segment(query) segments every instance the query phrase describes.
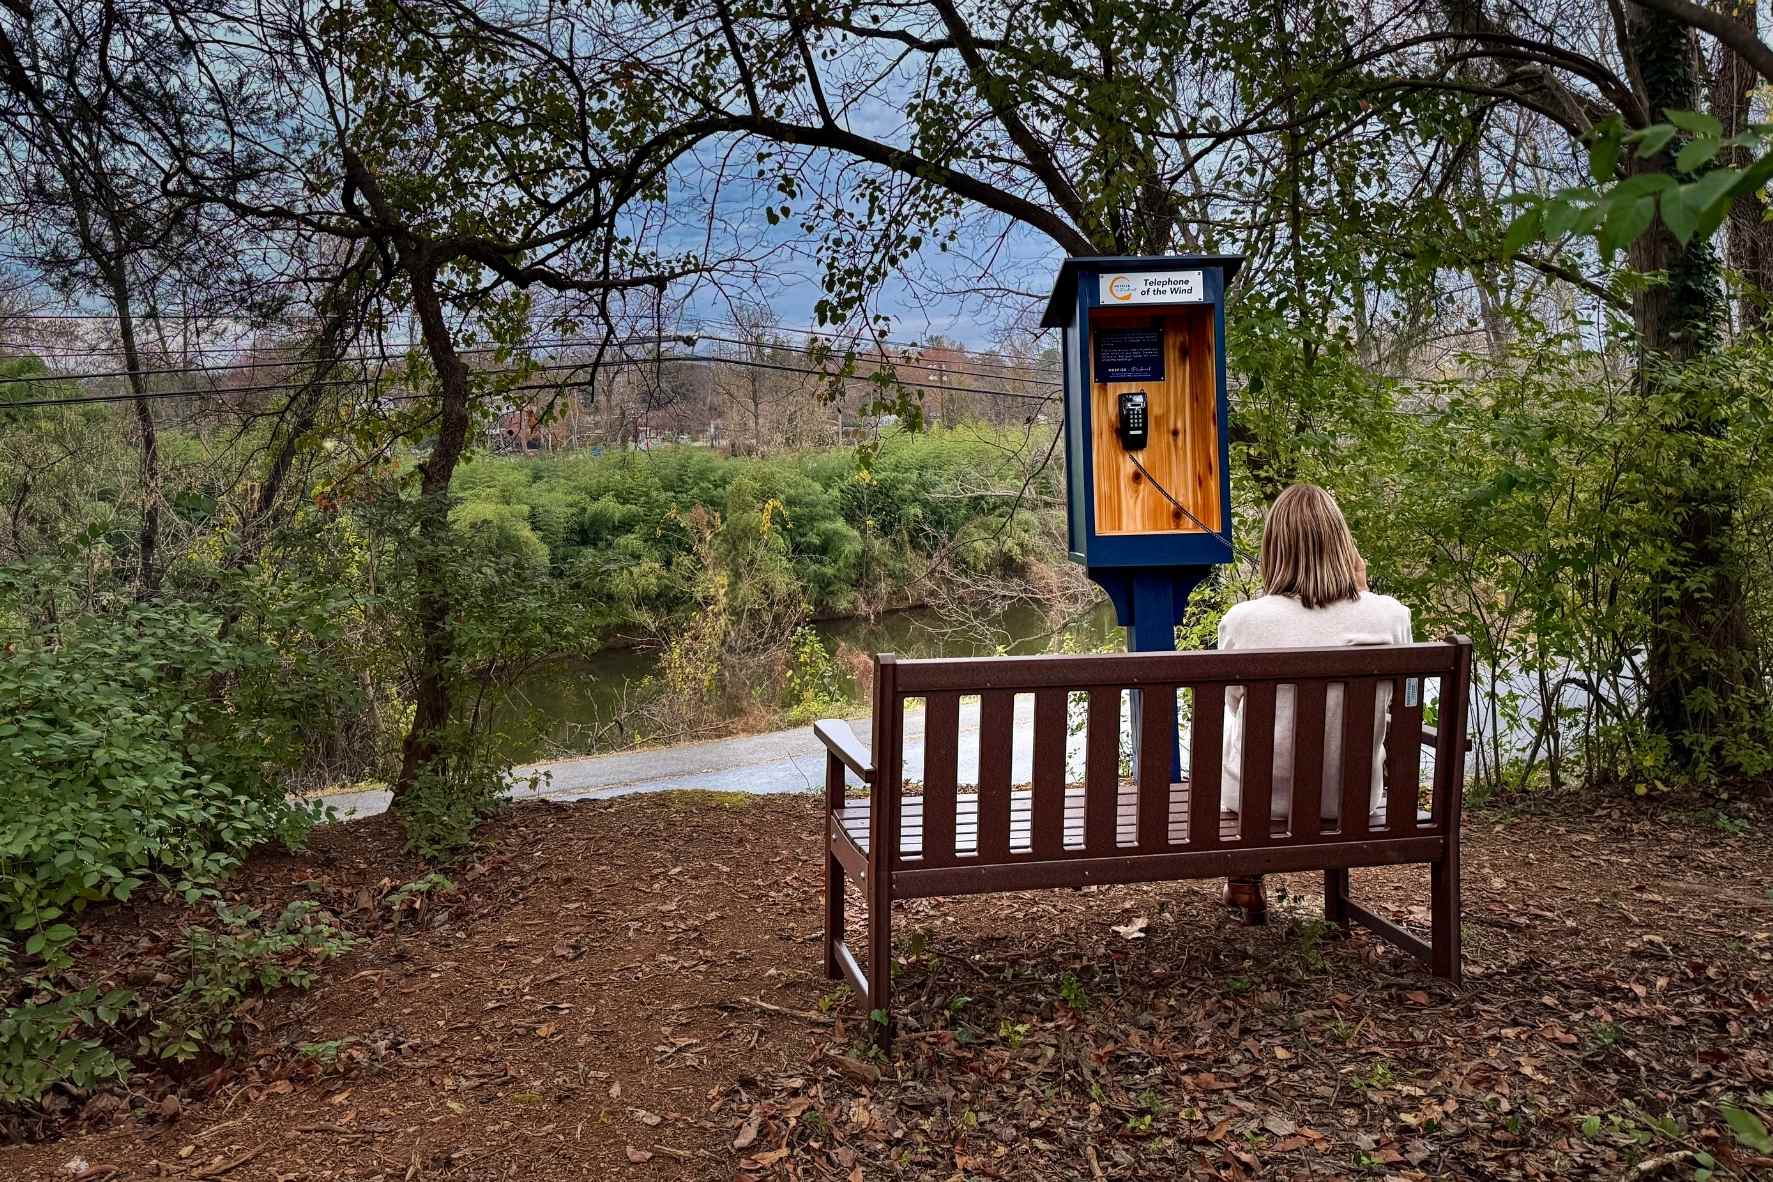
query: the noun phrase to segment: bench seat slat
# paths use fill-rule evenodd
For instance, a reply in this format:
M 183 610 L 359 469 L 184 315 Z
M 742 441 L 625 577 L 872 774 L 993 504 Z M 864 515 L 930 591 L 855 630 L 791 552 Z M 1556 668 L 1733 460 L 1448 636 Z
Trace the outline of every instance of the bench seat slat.
M 1142 690 L 1139 716 L 1141 737 L 1138 777 L 1138 817 L 1136 843 L 1140 852 L 1158 852 L 1167 848 L 1171 840 L 1168 815 L 1171 793 L 1179 786 L 1172 783 L 1172 753 L 1176 739 L 1174 728 L 1176 687 L 1160 686 Z
M 1193 692 L 1193 709 L 1190 730 L 1190 779 L 1207 787 L 1190 805 L 1190 844 L 1192 848 L 1211 848 L 1220 844 L 1220 828 L 1216 819 L 1220 812 L 1220 786 L 1222 778 L 1224 707 L 1224 686 L 1215 683 L 1196 686 Z
M 1082 654 L 979 658 L 930 658 L 900 662 L 897 691 L 912 697 L 937 692 L 979 693 L 986 689 L 1030 691 L 1046 688 L 1079 689 L 1099 686 L 1121 688 L 1216 682 L 1239 685 L 1262 680 L 1289 682 L 1314 678 L 1386 677 L 1454 672 L 1455 650 L 1444 642 L 1423 644 L 1280 650 L 1241 649 L 1233 651 L 1108 655 Z
M 1422 697 L 1422 678 L 1400 678 L 1393 685 L 1392 710 L 1385 747 L 1387 766 L 1387 812 L 1398 821 L 1391 831 L 1401 834 L 1416 828 L 1406 820 L 1414 814 L 1420 798 Z
M 1273 825 L 1263 824 L 1262 819 L 1270 817 L 1272 810 L 1277 686 L 1270 682 L 1245 686 L 1242 734 L 1242 788 L 1241 807 L 1243 822 L 1242 840 L 1249 845 L 1266 844 Z
M 1376 678 L 1356 678 L 1345 683 L 1343 706 L 1343 765 L 1341 831 L 1345 837 L 1364 836 L 1369 827 L 1367 821 L 1372 781 L 1372 751 L 1378 683 Z

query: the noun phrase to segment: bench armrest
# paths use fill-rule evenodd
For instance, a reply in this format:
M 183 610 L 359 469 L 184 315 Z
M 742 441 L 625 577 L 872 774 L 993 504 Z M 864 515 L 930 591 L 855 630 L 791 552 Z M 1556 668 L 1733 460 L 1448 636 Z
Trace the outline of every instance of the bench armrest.
M 1423 726 L 1421 730 L 1421 742 L 1423 746 L 1434 747 L 1438 746 L 1438 728 Z M 1460 745 L 1461 752 L 1468 752 L 1473 748 L 1469 735 Z
M 860 744 L 848 722 L 836 719 L 824 719 L 814 722 L 814 733 L 831 754 L 835 756 L 865 783 L 873 783 L 874 773 L 867 750 Z

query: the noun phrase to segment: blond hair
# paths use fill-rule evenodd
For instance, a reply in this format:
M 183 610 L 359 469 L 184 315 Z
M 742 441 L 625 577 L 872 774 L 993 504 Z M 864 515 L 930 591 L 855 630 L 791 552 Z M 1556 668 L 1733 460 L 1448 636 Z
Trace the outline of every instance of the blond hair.
M 1360 598 L 1360 556 L 1342 513 L 1333 496 L 1315 484 L 1298 483 L 1284 490 L 1271 506 L 1264 527 L 1261 549 L 1261 568 L 1265 594 L 1293 596 L 1307 609 Z

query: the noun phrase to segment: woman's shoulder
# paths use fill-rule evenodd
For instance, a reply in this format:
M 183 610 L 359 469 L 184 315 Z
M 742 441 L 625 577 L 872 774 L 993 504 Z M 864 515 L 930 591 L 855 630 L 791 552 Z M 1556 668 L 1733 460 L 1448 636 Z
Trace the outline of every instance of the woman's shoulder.
M 1234 622 L 1271 618 L 1278 615 L 1290 615 L 1304 610 L 1293 596 L 1266 594 L 1238 602 L 1227 609 L 1222 619 Z
M 1377 615 L 1408 620 L 1411 616 L 1410 608 L 1394 597 L 1369 591 L 1361 591 L 1359 604 L 1365 610 Z

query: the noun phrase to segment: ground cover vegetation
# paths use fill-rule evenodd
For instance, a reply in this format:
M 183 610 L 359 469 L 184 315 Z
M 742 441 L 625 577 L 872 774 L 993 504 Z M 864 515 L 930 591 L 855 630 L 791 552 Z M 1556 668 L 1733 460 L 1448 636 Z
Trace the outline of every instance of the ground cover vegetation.
M 535 665 L 639 640 L 663 652 L 640 712 L 652 738 L 706 733 L 747 714 L 804 717 L 835 707 L 844 683 L 807 621 L 925 601 L 964 617 L 1033 596 L 1059 621 L 1085 600 L 1063 558 L 1054 367 L 1028 322 L 1051 255 L 1237 250 L 1250 256 L 1229 312 L 1238 545 L 1253 554 L 1262 505 L 1290 480 L 1317 479 L 1342 498 L 1379 584 L 1415 606 L 1419 634 L 1469 633 L 1482 661 L 1474 787 L 1500 798 L 1543 790 L 1676 799 L 1726 828 L 1751 826 L 1773 757 L 1763 653 L 1773 582 L 1768 464 L 1773 232 L 1765 200 L 1769 59 L 1752 8 L 1726 13 L 1683 3 L 1203 4 L 1181 17 L 1138 6 L 903 6 L 676 4 L 114 4 L 53 0 L 0 14 L 0 203 L 9 215 L 0 337 L 0 1104 L 23 1130 L 157 1064 L 217 1066 L 249 1045 L 264 991 L 303 988 L 354 936 L 337 911 L 233 901 L 229 878 L 256 847 L 300 848 L 318 818 L 292 791 L 369 778 L 392 785 L 403 840 L 419 858 L 457 859 L 508 788 L 505 690 Z M 141 981 L 88 951 L 114 903 L 162 907 L 184 954 Z M 896 341 L 891 305 L 936 296 L 1002 335 L 991 353 Z M 817 333 L 771 324 L 778 274 L 814 258 Z M 1255 580 L 1247 557 L 1204 591 L 1190 637 Z M 1683 1131 L 1667 1153 L 1714 1154 Z

